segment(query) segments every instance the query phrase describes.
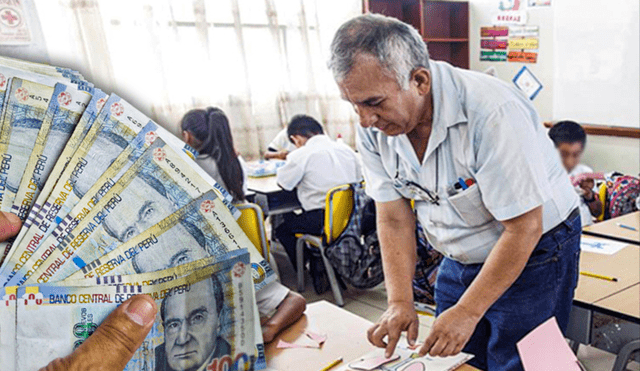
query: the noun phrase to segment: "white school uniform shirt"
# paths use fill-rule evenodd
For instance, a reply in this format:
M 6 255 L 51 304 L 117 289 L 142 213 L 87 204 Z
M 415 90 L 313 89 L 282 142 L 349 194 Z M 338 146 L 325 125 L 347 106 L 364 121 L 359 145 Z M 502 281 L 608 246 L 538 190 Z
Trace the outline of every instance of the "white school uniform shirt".
M 446 256 L 464 264 L 483 263 L 504 230 L 501 221 L 513 218 L 542 205 L 543 209 L 543 231 L 548 231 L 564 220 L 578 205 L 578 198 L 571 185 L 557 153 L 530 101 L 516 88 L 488 75 L 456 68 L 444 62 L 431 61 L 432 91 L 434 108 L 432 130 L 424 157 L 421 163 L 406 135 L 388 136 L 376 128 L 358 128 L 358 149 L 363 159 L 367 193 L 378 202 L 394 201 L 401 198 L 414 199 L 418 218 L 425 230 L 429 243 Z M 423 200 L 406 181 L 412 181 L 439 195 L 439 206 Z M 472 178 L 476 183 L 467 189 L 456 193 L 453 184 L 459 179 Z
M 324 209 L 326 193 L 331 189 L 344 184 L 360 182 L 362 178 L 360 164 L 353 150 L 345 144 L 333 141 L 323 133 L 309 138 L 304 145 L 289 154 L 285 164 L 277 170 L 277 182 L 283 189 L 291 191 L 295 188 L 302 207 L 305 211 Z
M 227 186 L 223 180 L 218 168 L 217 164 L 213 158 L 207 155 L 201 155 L 196 158 L 196 163 L 210 176 L 216 181 L 219 185 L 228 190 Z M 246 163 L 242 157 L 243 156 L 237 156 L 240 163 L 243 175 L 243 191 L 245 194 L 248 192 L 247 177 L 247 168 Z M 234 202 L 239 202 L 239 200 L 234 200 Z
M 268 148 L 274 149 L 279 152 L 285 150 L 289 152 L 296 150 L 296 146 L 290 141 L 287 132 L 287 128 L 281 130 L 268 145 Z
M 575 188 L 576 193 L 579 195 L 579 203 L 580 211 L 582 226 L 588 226 L 593 224 L 593 217 L 590 210 L 588 204 L 584 200 L 582 196 L 583 191 L 578 185 Z M 579 164 L 574 167 L 574 169 L 569 173 L 569 177 L 575 177 L 581 174 L 586 173 L 593 173 L 593 170 L 588 166 L 583 164 Z M 598 189 L 594 186 L 593 192 L 595 197 L 598 197 Z

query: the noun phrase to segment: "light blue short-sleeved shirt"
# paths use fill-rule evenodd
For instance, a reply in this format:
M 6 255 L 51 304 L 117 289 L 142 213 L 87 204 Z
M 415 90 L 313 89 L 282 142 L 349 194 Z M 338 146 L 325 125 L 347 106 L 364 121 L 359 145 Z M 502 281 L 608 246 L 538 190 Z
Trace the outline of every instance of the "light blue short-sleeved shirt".
M 386 202 L 404 198 L 416 200 L 416 212 L 430 243 L 439 251 L 451 258 L 465 264 L 484 262 L 503 231 L 502 221 L 517 217 L 539 206 L 543 205 L 543 231 L 548 231 L 563 221 L 578 205 L 578 199 L 561 164 L 560 158 L 530 101 L 516 88 L 488 75 L 456 68 L 444 62 L 431 61 L 432 91 L 434 107 L 432 131 L 424 158 L 421 163 L 406 135 L 388 136 L 376 128 L 358 128 L 358 149 L 362 155 L 367 193 L 378 202 Z M 453 184 L 460 179 L 473 179 L 474 184 L 465 190 L 456 189 Z M 428 201 L 427 193 L 409 183 L 414 182 L 439 198 L 438 205 Z

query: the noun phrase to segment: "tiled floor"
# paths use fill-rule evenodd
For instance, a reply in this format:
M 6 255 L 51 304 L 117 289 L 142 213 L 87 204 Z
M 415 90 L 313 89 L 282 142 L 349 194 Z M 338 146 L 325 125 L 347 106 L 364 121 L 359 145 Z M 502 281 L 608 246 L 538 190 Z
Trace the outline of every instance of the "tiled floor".
M 386 291 L 382 283 L 376 288 L 368 290 L 360 290 L 350 287 L 343 294 L 345 304 L 343 308 L 372 322 L 377 320 L 386 308 Z M 609 371 L 612 367 L 616 356 L 592 347 L 581 346 L 578 353 L 578 357 L 588 371 Z M 273 244 L 272 252 L 278 266 L 282 283 L 292 289 L 296 290 L 296 277 L 293 269 L 283 249 Z M 307 273 L 305 281 L 306 289 L 302 294 L 309 303 L 321 300 L 325 300 L 334 303 L 333 295 L 330 290 L 321 295 L 316 294 L 311 283 L 311 280 Z M 434 320 L 432 316 L 419 315 L 420 324 L 419 339 L 425 339 Z M 640 371 L 639 365 L 635 363 L 629 366 L 629 370 Z

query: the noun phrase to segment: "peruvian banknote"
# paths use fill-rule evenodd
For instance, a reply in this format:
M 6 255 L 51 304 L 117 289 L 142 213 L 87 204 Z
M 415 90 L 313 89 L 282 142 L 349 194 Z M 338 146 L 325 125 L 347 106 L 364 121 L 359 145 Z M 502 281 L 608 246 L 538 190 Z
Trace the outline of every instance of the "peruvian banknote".
M 46 116 L 53 116 L 53 110 L 48 108 L 54 92 L 65 85 L 57 84 L 58 89 L 18 78 L 12 78 L 10 87 L 5 93 L 5 101 L 0 132 L 0 154 L 2 158 L 0 164 L 0 210 L 9 211 L 19 187 L 23 172 L 33 148 L 40 129 Z
M 17 246 L 22 240 L 28 231 L 43 205 L 50 195 L 59 178 L 94 122 L 98 113 L 107 99 L 107 95 L 98 89 L 94 89 L 93 97 L 84 111 L 79 121 L 50 174 L 48 179 L 33 205 L 20 230 L 19 234 L 11 241 L 0 243 L 0 252 L 4 251 L 6 259 L 0 267 L 0 273 L 16 251 L 11 249 L 14 244 Z M 3 280 L 0 284 L 4 284 Z
M 43 240 L 53 232 L 62 219 L 95 184 L 109 166 L 119 158 L 122 165 L 126 164 L 128 156 L 133 152 L 135 147 L 129 145 L 137 136 L 146 122 L 139 121 L 147 118 L 143 115 L 136 117 L 137 110 L 122 103 L 119 97 L 112 95 L 106 102 L 94 123 L 58 180 L 48 199 L 42 206 L 29 229 L 18 244 L 14 244 L 9 253 L 10 257 L 6 259 L 0 273 L 0 284 L 6 284 L 16 273 L 17 260 L 22 260 L 19 269 L 34 252 L 38 250 Z M 111 175 L 117 175 L 117 171 Z
M 53 98 L 49 104 L 48 110 L 52 111 L 52 116 L 46 116 L 41 127 L 28 160 L 16 195 L 10 211 L 16 214 L 23 222 L 26 218 L 28 213 L 43 187 L 56 161 L 60 156 L 81 116 L 90 100 L 92 95 L 84 91 L 80 91 L 69 85 L 57 84 L 55 88 Z M 8 205 L 3 204 L 4 212 Z
M 21 280 L 17 283 L 44 282 L 63 279 L 90 261 L 94 260 L 141 233 L 212 188 L 212 184 L 205 181 L 200 175 L 202 171 L 191 166 L 189 157 L 182 152 L 175 150 L 159 138 L 144 153 L 93 207 L 78 221 L 76 226 L 59 241 L 45 241 L 43 254 L 47 254 L 34 272 L 32 277 L 25 281 Z
M 211 370 L 253 370 L 255 361 L 255 297 L 252 297 L 248 254 L 235 253 L 216 264 L 201 269 L 187 276 L 168 282 L 145 286 L 120 286 L 69 287 L 49 285 L 19 287 L 17 291 L 15 341 L 15 370 L 36 370 L 56 358 L 67 355 L 80 345 L 119 304 L 136 294 L 147 294 L 156 300 L 159 310 L 154 327 L 124 370 L 206 369 Z M 187 352 L 185 343 L 176 338 L 185 334 L 194 340 Z

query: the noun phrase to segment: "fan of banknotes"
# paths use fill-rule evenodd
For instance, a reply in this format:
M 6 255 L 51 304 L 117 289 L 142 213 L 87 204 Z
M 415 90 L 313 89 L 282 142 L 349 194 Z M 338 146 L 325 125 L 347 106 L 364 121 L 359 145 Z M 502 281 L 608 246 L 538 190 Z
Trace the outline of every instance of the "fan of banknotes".
M 266 368 L 255 293 L 275 280 L 275 274 L 235 221 L 240 212 L 232 205 L 230 195 L 194 163 L 195 151 L 115 94 L 108 95 L 86 81 L 77 71 L 0 57 L 0 210 L 15 213 L 24 223 L 16 238 L 0 244 L 0 358 L 3 370 L 36 370 L 55 358 L 69 354 L 89 336 L 114 308 L 135 294 L 150 294 L 161 309 L 152 330 L 125 370 L 177 370 L 185 368 L 216 370 L 250 370 Z M 191 332 L 200 346 L 197 351 L 185 353 L 176 339 L 183 331 Z

